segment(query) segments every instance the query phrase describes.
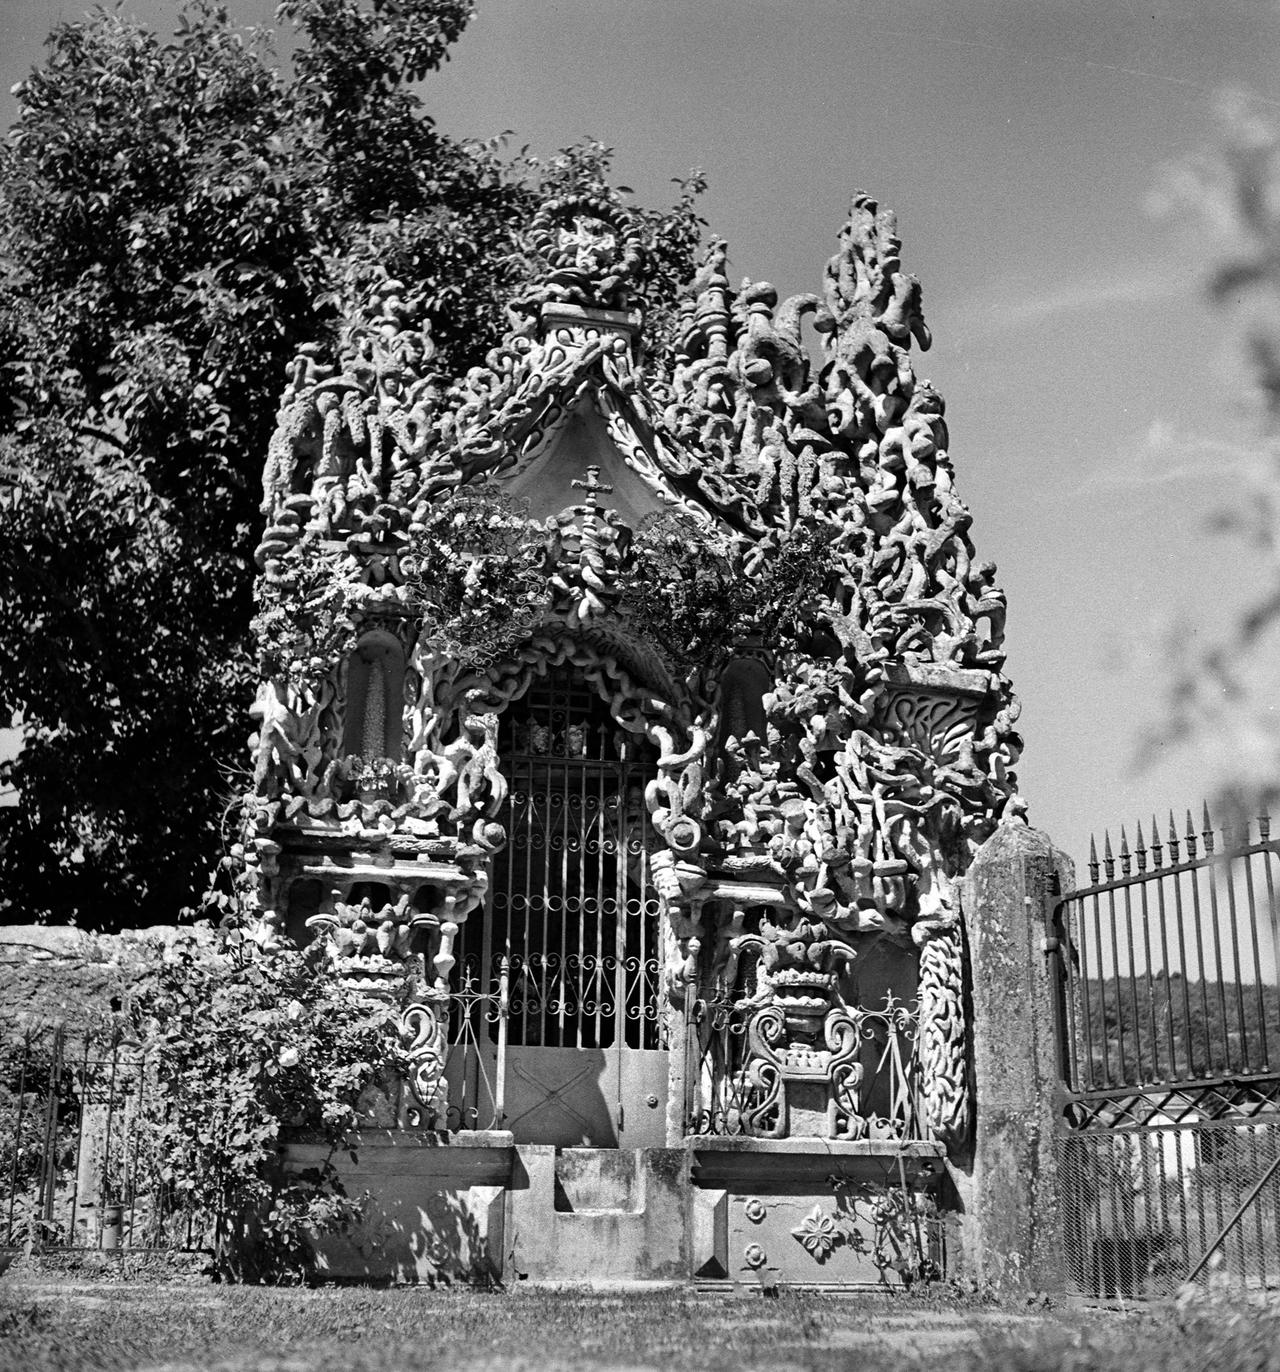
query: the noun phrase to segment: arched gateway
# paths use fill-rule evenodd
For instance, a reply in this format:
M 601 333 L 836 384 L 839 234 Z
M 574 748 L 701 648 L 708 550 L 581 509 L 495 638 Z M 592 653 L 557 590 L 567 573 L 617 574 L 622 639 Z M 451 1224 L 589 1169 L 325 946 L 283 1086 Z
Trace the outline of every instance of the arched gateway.
M 412 1069 L 401 1093 L 375 1103 L 357 1180 L 424 1231 L 406 1271 L 421 1278 L 513 1261 L 543 1275 L 675 1275 L 849 1283 L 938 1267 L 941 1163 L 969 1146 L 968 1033 L 959 879 L 1002 817 L 1016 816 L 1016 704 L 1002 670 L 1003 597 L 968 536 L 972 517 L 955 492 L 941 397 L 913 373 L 910 346 L 930 341 L 891 217 L 858 195 L 821 292 L 781 302 L 767 283 L 731 288 L 717 243 L 682 301 L 667 349 L 646 354 L 644 224 L 612 198 L 549 202 L 533 227 L 545 275 L 512 305 L 513 328 L 485 366 L 450 384 L 431 373 L 432 342 L 413 284 L 384 280 L 347 328 L 334 366 L 306 353 L 294 368 L 266 469 L 258 628 L 263 674 L 246 830 L 253 931 L 264 948 L 311 939 L 368 995 L 408 995 L 402 1023 Z M 335 1271 L 375 1271 L 373 1242 L 325 1251 Z M 398 1150 L 396 1166 L 368 1172 L 378 1148 Z M 806 319 L 823 354 L 811 361 Z
M 592 681 L 571 657 L 531 679 L 498 717 L 498 752 L 507 794 L 498 815 L 507 840 L 493 856 L 486 901 L 467 923 L 458 942 L 458 982 L 465 994 L 453 1004 L 448 1074 L 451 1119 L 461 1124 L 497 1114 L 500 1081 L 502 1122 L 518 1142 L 601 1146 L 658 1146 L 666 1143 L 667 1027 L 661 1016 L 662 929 L 649 857 L 656 838 L 645 802 L 645 786 L 657 777 L 657 750 L 640 727 L 643 715 L 620 720 L 610 708 L 615 692 L 597 673 Z

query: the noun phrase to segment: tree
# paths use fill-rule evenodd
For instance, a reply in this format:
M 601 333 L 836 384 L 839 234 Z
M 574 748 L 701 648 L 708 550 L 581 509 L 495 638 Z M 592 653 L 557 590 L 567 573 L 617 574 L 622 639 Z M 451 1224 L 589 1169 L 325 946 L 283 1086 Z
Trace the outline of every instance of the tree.
M 411 281 L 426 301 L 442 369 L 461 376 L 501 335 L 506 301 L 534 269 L 520 230 L 542 198 L 572 188 L 607 190 L 611 152 L 594 144 L 543 161 L 495 142 L 462 144 L 437 130 L 413 87 L 444 61 L 470 15 L 469 0 L 280 0 L 277 19 L 295 28 L 294 76 L 282 77 L 264 38 L 238 32 L 213 0 L 191 0 L 170 41 L 106 11 L 52 32 L 47 62 L 20 87 L 20 115 L 0 155 L 0 648 L 0 720 L 21 719 L 23 748 L 0 772 L 20 792 L 20 805 L 0 813 L 0 915 L 10 920 L 73 919 L 102 928 L 169 921 L 196 899 L 219 846 L 220 819 L 239 782 L 253 669 L 246 650 L 262 466 L 285 366 L 303 344 L 331 339 L 345 310 L 381 274 Z M 635 211 L 649 231 L 654 296 L 690 274 L 699 231 L 693 178 L 670 211 Z
M 1220 513 L 1218 525 L 1254 546 L 1261 567 L 1243 611 L 1203 653 L 1185 656 L 1185 641 L 1179 644 L 1170 707 L 1153 743 L 1170 737 L 1197 746 L 1210 767 L 1216 766 L 1219 797 L 1237 824 L 1269 809 L 1280 797 L 1280 730 L 1275 721 L 1276 655 L 1280 642 L 1280 134 L 1241 105 L 1226 112 L 1226 136 L 1216 151 L 1188 160 L 1178 167 L 1168 186 L 1168 208 L 1196 225 L 1198 258 L 1209 265 L 1206 280 L 1209 297 L 1220 312 L 1238 362 L 1237 372 L 1258 415 L 1258 465 L 1254 480 L 1237 483 L 1233 504 Z

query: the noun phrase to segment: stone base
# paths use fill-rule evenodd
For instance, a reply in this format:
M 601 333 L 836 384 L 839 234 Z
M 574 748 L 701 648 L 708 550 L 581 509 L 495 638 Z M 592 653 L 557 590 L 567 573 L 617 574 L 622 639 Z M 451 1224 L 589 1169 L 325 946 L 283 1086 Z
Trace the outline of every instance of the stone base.
M 348 1233 L 319 1235 L 314 1241 L 317 1276 L 333 1280 L 404 1284 L 490 1284 L 500 1279 L 503 1266 L 505 1209 L 514 1152 L 511 1133 L 459 1131 L 451 1134 L 423 1130 L 391 1129 L 362 1132 L 334 1161 L 348 1197 L 367 1197 L 363 1222 Z M 330 1155 L 327 1144 L 302 1137 L 285 1144 L 285 1171 L 299 1171 L 321 1165 Z
M 687 1140 L 693 1163 L 692 1223 L 693 1273 L 701 1282 L 743 1282 L 857 1289 L 910 1284 L 925 1263 L 940 1276 L 945 1267 L 941 1225 L 903 1202 L 904 1191 L 914 1197 L 930 1192 L 942 1169 L 942 1147 L 927 1143 L 842 1142 L 813 1139 L 764 1140 L 751 1138 L 697 1137 Z
M 683 1282 L 869 1288 L 900 1284 L 919 1274 L 921 1253 L 939 1274 L 946 1269 L 940 1225 L 903 1204 L 902 1194 L 929 1194 L 942 1171 L 942 1149 L 934 1144 L 690 1137 L 681 1148 L 597 1149 L 515 1144 L 508 1132 L 366 1131 L 335 1159 L 348 1196 L 367 1196 L 365 1221 L 350 1234 L 320 1236 L 314 1245 L 319 1276 L 335 1280 L 427 1284 Z M 286 1146 L 286 1169 L 314 1167 L 328 1155 L 324 1144 L 299 1138 Z

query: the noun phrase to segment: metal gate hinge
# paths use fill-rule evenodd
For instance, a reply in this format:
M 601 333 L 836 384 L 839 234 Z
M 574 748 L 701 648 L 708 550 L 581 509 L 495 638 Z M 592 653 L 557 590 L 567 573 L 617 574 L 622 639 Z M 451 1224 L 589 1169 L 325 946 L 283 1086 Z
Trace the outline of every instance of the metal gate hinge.
M 1061 943 L 1057 937 L 1048 936 L 1041 939 L 1042 948 L 1042 952 L 1047 953 L 1060 951 Z

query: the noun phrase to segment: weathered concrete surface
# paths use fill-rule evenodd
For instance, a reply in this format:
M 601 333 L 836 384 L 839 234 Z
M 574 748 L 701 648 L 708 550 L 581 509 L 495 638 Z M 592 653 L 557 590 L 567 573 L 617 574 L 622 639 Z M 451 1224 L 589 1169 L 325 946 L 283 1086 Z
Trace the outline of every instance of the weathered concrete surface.
M 323 1234 L 313 1241 L 319 1273 L 341 1280 L 433 1285 L 460 1282 L 483 1285 L 500 1280 L 503 1272 L 505 1199 L 512 1174 L 514 1152 L 511 1133 L 458 1131 L 449 1135 L 427 1130 L 365 1130 L 336 1154 L 322 1141 L 301 1135 L 286 1142 L 283 1157 L 285 1172 L 300 1173 L 332 1160 L 348 1197 L 368 1196 L 362 1223 L 347 1234 Z
M 819 1287 L 881 1289 L 902 1280 L 900 1274 L 877 1261 L 877 1205 L 879 1189 L 903 1182 L 911 1189 L 926 1189 L 943 1166 L 944 1146 L 930 1142 L 890 1143 L 886 1141 L 691 1137 L 687 1142 L 693 1159 L 690 1229 L 694 1277 L 700 1280 Z M 927 1255 L 941 1266 L 941 1252 L 929 1251 Z
M 364 1221 L 347 1234 L 324 1235 L 313 1241 L 320 1274 L 336 1279 L 407 1284 L 569 1283 L 642 1285 L 700 1281 L 878 1288 L 895 1277 L 876 1264 L 875 1188 L 891 1173 L 913 1187 L 926 1187 L 942 1166 L 941 1145 L 807 1140 L 687 1139 L 680 1148 L 602 1149 L 513 1144 L 511 1133 L 367 1129 L 336 1154 L 318 1137 L 294 1136 L 283 1151 L 286 1170 L 296 1172 L 333 1161 L 347 1195 L 367 1198 Z
M 520 1145 L 509 1198 L 510 1276 L 533 1280 L 584 1281 L 636 1280 L 663 1281 L 687 1279 L 690 1271 L 689 1242 L 685 1218 L 690 1200 L 689 1155 L 686 1149 L 658 1148 L 612 1150 L 562 1149 L 547 1145 Z
M 1048 1290 L 1061 1289 L 1065 1283 L 1060 1222 L 1060 1198 L 1054 1147 L 1062 1109 L 1054 1014 L 1059 988 L 1051 983 L 1048 950 L 1057 890 L 1072 885 L 1071 863 L 1042 832 L 1017 822 L 1006 822 L 980 849 L 966 877 L 962 896 L 971 966 L 975 1127 L 971 1154 L 949 1168 L 962 1202 L 960 1232 L 964 1270 L 976 1276 Z

